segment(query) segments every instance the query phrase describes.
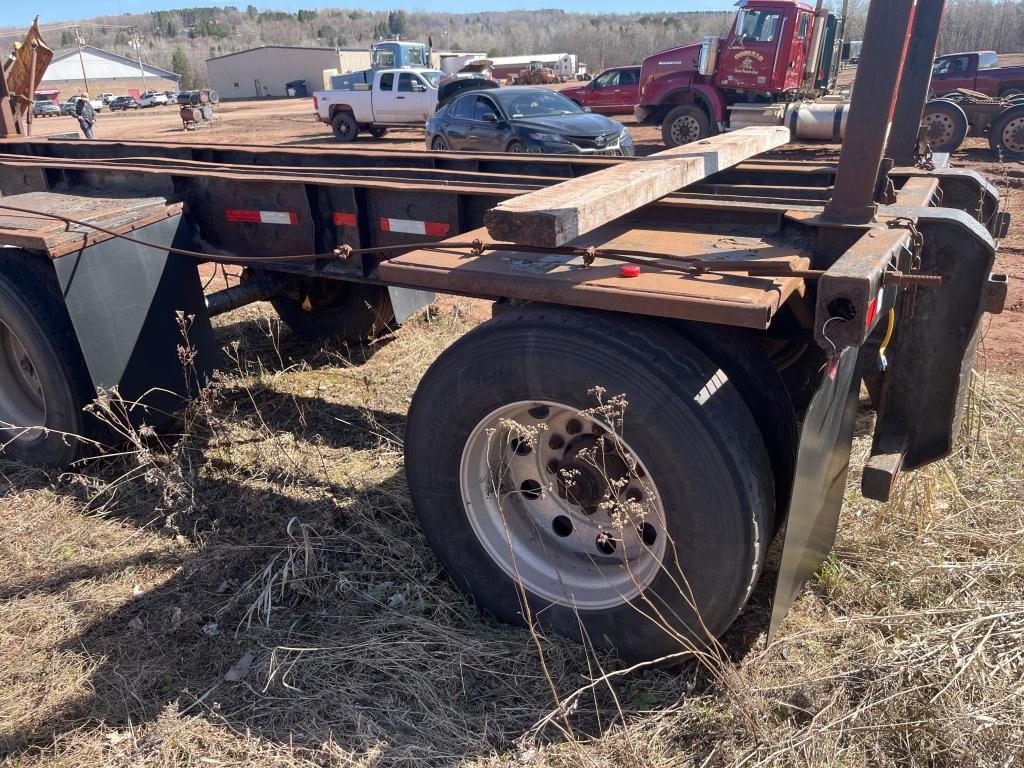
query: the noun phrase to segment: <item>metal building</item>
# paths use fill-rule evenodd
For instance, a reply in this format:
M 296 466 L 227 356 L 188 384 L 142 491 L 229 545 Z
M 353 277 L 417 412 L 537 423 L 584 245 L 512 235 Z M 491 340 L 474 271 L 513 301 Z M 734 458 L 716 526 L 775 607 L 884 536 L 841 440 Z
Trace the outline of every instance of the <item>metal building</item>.
M 83 46 L 80 55 L 78 50 L 74 49 L 55 55 L 38 85 L 40 89 L 59 89 L 61 100 L 88 91 L 93 98 L 107 91 L 116 95 L 126 95 L 147 90 L 161 91 L 178 90 L 180 75 L 155 67 L 115 53 L 90 46 Z
M 335 70 L 340 73 L 370 68 L 370 49 L 342 49 L 287 46 L 266 46 L 220 56 L 206 60 L 209 82 L 222 98 L 250 98 L 268 96 L 286 96 L 286 83 L 304 79 L 310 92 L 324 88 L 324 70 Z

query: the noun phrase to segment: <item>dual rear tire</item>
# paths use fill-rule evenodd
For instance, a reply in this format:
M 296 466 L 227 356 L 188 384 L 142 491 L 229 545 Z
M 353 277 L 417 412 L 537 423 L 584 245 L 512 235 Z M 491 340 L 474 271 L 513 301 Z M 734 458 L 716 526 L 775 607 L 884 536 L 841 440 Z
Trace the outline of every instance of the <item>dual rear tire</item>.
M 762 568 L 774 518 L 774 477 L 765 443 L 747 405 L 722 368 L 680 335 L 652 321 L 554 309 L 532 309 L 500 316 L 470 332 L 442 354 L 420 382 L 409 411 L 406 444 L 406 471 L 416 511 L 426 536 L 452 580 L 486 613 L 515 625 L 535 621 L 543 629 L 617 651 L 626 660 L 655 659 L 707 644 L 731 624 L 749 597 Z

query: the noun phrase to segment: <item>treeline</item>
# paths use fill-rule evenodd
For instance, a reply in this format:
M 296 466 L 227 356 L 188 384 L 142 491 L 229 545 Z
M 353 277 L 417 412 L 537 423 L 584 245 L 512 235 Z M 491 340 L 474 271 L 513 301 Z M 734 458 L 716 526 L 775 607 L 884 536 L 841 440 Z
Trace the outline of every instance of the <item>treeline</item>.
M 610 14 L 567 13 L 558 9 L 460 14 L 400 10 L 371 12 L 360 9 L 307 9 L 292 13 L 249 6 L 245 7 L 189 8 L 143 14 L 97 17 L 80 23 L 79 31 L 86 43 L 134 57 L 133 33 L 141 33 L 144 61 L 169 70 L 187 60 L 192 85 L 203 85 L 206 74 L 205 59 L 261 45 L 305 45 L 331 47 L 366 47 L 380 39 L 399 35 L 404 39 L 433 42 L 435 48 L 484 52 L 491 56 L 564 51 L 577 54 L 592 72 L 607 66 L 637 63 L 652 52 L 699 39 L 706 35 L 727 33 L 734 12 L 701 12 Z M 948 4 L 942 40 L 942 51 L 991 49 L 1004 53 L 1024 51 L 1024 3 L 1017 0 L 954 0 Z M 66 22 L 43 18 L 44 34 L 53 47 L 68 48 L 76 41 Z M 868 0 L 851 0 L 849 39 L 861 38 Z M 5 47 L 25 30 L 2 30 L 0 36 Z M 47 33 L 46 22 L 63 28 Z

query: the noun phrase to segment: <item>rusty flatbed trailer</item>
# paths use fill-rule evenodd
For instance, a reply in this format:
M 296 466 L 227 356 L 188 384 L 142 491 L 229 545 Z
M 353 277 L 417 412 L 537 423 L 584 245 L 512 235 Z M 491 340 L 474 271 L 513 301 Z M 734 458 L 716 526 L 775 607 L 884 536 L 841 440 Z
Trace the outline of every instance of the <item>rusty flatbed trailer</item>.
M 886 499 L 899 473 L 940 459 L 953 449 L 983 313 L 1001 311 L 1006 279 L 991 274 L 996 240 L 1008 226 L 995 189 L 977 174 L 915 161 L 928 75 L 902 65 L 934 55 L 941 2 L 899 0 L 871 5 L 859 77 L 896 88 L 855 88 L 846 141 L 836 163 L 723 155 L 742 135 L 651 160 L 283 148 L 279 147 L 5 139 L 0 144 L 0 413 L 11 435 L 4 448 L 11 455 L 57 464 L 77 458 L 103 436 L 81 411 L 98 389 L 117 386 L 136 422 L 154 423 L 179 409 L 219 363 L 210 317 L 267 298 L 296 333 L 358 341 L 411 314 L 440 291 L 492 299 L 496 316 L 455 343 L 429 368 L 411 404 L 406 433 L 407 479 L 424 532 L 453 579 L 485 610 L 506 621 L 523 622 L 525 599 L 538 621 L 552 630 L 617 648 L 625 658 L 654 658 L 722 633 L 741 609 L 759 578 L 772 533 L 786 524 L 770 632 L 775 632 L 801 586 L 829 551 L 838 525 L 860 382 L 867 383 L 878 417 L 861 489 L 871 498 Z M 245 266 L 242 283 L 203 297 L 196 267 L 204 259 Z M 659 198 L 642 187 L 646 169 L 671 170 L 685 161 L 692 182 Z M 183 331 L 196 353 L 183 377 L 179 349 Z M 504 205 L 499 239 L 489 213 Z M 607 191 L 589 196 L 588 174 Z

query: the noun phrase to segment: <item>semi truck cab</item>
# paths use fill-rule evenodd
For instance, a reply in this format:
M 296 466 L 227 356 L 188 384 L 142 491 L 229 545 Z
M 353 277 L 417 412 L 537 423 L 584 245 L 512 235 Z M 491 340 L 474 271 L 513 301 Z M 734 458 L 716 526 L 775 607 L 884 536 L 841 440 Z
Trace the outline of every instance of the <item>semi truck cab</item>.
M 695 43 L 660 52 L 646 58 L 642 63 L 639 98 L 635 113 L 639 123 L 662 124 L 665 143 L 670 146 L 706 137 L 730 126 L 729 112 L 732 105 L 767 103 L 822 94 L 827 88 L 836 51 L 837 19 L 818 3 L 818 7 L 794 0 L 746 0 L 737 14 L 729 34 L 725 38 L 707 37 L 701 44 Z M 677 123 L 680 119 L 684 120 L 683 131 Z

